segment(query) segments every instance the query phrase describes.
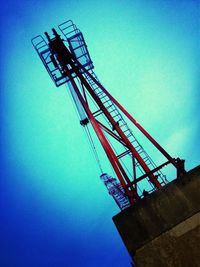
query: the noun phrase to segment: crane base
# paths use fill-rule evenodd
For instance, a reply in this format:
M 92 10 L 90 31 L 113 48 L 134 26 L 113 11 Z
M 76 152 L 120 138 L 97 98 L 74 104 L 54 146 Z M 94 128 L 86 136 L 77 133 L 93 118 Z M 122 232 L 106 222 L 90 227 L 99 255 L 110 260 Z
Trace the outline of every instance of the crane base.
M 140 200 L 137 204 L 126 209 L 112 218 L 126 247 L 134 262 L 136 267 L 172 267 L 176 266 L 185 267 L 200 267 L 200 261 L 200 195 L 199 191 L 200 185 L 200 165 L 181 177 L 171 182 L 164 187 Z

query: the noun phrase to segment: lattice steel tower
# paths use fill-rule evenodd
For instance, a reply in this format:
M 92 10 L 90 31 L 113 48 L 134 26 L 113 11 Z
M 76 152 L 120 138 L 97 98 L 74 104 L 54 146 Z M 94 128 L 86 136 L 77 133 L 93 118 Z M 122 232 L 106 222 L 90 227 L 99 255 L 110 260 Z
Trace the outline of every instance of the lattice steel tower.
M 138 199 L 149 193 L 163 186 L 167 183 L 167 179 L 160 169 L 169 164 L 173 165 L 177 170 L 177 177 L 185 172 L 183 160 L 172 158 L 152 137 L 120 104 L 105 88 L 100 82 L 94 72 L 94 67 L 87 48 L 83 35 L 77 27 L 70 20 L 59 25 L 58 27 L 59 33 L 53 28 L 50 36 L 46 31 L 44 37 L 39 35 L 32 39 L 32 43 L 54 83 L 58 87 L 66 83 L 70 91 L 80 116 L 80 124 L 88 131 L 91 124 L 113 168 L 118 181 L 105 173 L 101 173 L 101 178 L 118 205 L 122 209 L 134 204 Z M 131 127 L 135 128 L 139 132 L 147 138 L 152 145 L 165 157 L 164 163 L 157 166 L 136 138 Z

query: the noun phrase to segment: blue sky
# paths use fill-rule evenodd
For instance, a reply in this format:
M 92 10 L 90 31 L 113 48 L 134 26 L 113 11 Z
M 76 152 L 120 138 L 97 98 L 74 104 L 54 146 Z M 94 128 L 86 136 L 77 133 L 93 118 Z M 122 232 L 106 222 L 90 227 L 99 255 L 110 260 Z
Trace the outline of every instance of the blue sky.
M 83 33 L 98 76 L 104 85 L 172 156 L 186 159 L 187 171 L 200 163 L 199 118 L 199 102 L 200 98 L 198 73 L 199 45 L 199 1 L 116 1 L 112 0 L 102 1 L 24 1 L 17 1 L 6 1 L 1 7 L 1 157 L 1 219 L 0 266 L 5 267 L 32 267 L 75 266 L 96 267 L 129 266 L 130 259 L 112 222 L 112 216 L 119 212 L 99 178 L 99 171 L 88 144 L 85 134 L 80 126 L 65 86 L 56 89 L 30 43 L 31 38 L 46 31 L 68 19 L 72 19 Z M 106 172 L 111 172 L 105 156 L 102 162 Z

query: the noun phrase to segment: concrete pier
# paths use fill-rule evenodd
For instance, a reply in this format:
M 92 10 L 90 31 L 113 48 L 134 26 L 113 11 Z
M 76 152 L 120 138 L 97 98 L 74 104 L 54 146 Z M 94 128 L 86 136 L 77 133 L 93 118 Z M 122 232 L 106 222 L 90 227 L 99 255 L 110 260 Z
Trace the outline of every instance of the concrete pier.
M 135 205 L 121 212 L 112 218 L 126 247 L 137 267 L 200 267 L 200 165 L 181 177 L 171 182 L 166 186 L 142 199 Z

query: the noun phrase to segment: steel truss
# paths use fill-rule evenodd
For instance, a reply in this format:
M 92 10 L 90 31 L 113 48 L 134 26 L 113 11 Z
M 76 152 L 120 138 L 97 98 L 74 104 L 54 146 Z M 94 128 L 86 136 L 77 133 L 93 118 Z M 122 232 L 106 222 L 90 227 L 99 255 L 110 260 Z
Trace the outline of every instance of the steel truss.
M 40 35 L 32 39 L 32 43 L 35 48 L 54 83 L 58 87 L 65 83 L 70 87 L 76 97 L 74 98 L 78 109 L 82 109 L 85 115 L 81 120 L 81 125 L 85 126 L 90 122 L 114 170 L 126 197 L 128 197 L 130 204 L 134 204 L 142 195 L 137 186 L 145 179 L 149 182 L 153 190 L 158 189 L 166 184 L 166 180 L 160 169 L 171 163 L 177 170 L 178 177 L 185 172 L 183 160 L 172 158 L 158 143 L 126 110 L 105 88 L 100 82 L 93 70 L 93 64 L 88 51 L 83 35 L 71 21 L 67 21 L 58 27 L 64 39 L 63 40 L 54 28 L 52 31 L 52 36 L 45 32 L 46 39 Z M 161 165 L 157 166 L 140 144 L 127 124 L 126 118 L 140 131 L 167 160 Z M 125 157 L 132 161 L 128 172 L 124 165 L 123 161 Z

